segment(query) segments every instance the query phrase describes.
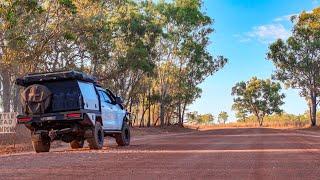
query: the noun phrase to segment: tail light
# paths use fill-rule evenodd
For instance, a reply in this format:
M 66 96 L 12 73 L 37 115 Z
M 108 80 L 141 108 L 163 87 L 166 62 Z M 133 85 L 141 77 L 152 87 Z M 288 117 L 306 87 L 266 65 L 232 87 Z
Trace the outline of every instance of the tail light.
M 70 118 L 81 118 L 81 113 L 70 113 L 65 115 L 67 116 L 65 117 Z
M 18 117 L 17 120 L 19 122 L 28 122 L 32 120 L 32 118 L 30 117 Z

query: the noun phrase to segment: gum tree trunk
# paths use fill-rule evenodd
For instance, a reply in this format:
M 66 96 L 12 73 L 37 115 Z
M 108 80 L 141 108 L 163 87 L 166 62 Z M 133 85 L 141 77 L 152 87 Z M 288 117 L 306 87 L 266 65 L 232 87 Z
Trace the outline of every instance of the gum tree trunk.
M 165 118 L 165 109 L 164 104 L 162 101 L 160 104 L 160 126 L 163 127 L 164 126 Z
M 316 126 L 317 123 L 316 122 L 317 105 L 317 98 L 314 92 L 311 92 L 311 97 L 310 101 L 311 99 L 310 110 L 311 126 Z
M 3 101 L 3 111 L 6 112 L 10 112 L 10 95 L 11 95 L 10 91 L 11 87 L 10 74 L 8 71 L 3 71 L 1 75 L 2 75 L 3 95 L 2 93 Z

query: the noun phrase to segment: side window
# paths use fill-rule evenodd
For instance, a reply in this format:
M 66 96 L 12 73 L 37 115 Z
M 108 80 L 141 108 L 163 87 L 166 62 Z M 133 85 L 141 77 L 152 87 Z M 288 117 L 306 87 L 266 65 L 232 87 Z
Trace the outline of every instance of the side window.
M 106 92 L 112 102 L 115 102 L 115 97 L 110 90 L 107 90 Z
M 106 101 L 106 102 L 111 103 L 112 102 L 110 98 L 107 96 L 105 92 L 103 92 L 104 97 Z
M 104 93 L 104 94 L 106 98 L 106 100 L 107 98 L 109 102 L 112 103 L 113 103 L 113 99 L 111 98 L 110 97 L 108 94 Z
M 108 103 L 111 103 L 111 101 L 109 97 L 107 96 L 105 92 L 101 91 L 99 91 L 100 100 Z
M 99 93 L 100 101 L 107 101 L 104 99 L 103 92 L 99 90 L 98 93 Z

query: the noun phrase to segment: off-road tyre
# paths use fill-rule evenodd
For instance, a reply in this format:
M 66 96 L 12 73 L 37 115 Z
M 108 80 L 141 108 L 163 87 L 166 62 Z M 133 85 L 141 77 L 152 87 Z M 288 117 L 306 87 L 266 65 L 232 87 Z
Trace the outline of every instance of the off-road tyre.
M 34 149 L 36 153 L 48 152 L 50 151 L 50 147 L 51 145 L 50 138 L 48 137 L 42 136 L 39 134 L 40 135 L 36 135 L 32 134 L 32 141 L 33 149 Z
M 82 140 L 74 140 L 70 142 L 70 146 L 72 149 L 76 149 L 83 148 L 84 144 L 84 139 L 80 139 Z
M 128 146 L 130 143 L 130 129 L 127 123 L 128 122 L 123 122 L 122 130 L 121 133 L 115 134 L 115 138 L 118 145 L 119 146 Z
M 89 143 L 89 148 L 92 149 L 101 149 L 103 148 L 104 140 L 104 132 L 102 126 L 100 122 L 96 122 L 95 126 L 92 130 L 92 137 L 88 138 L 87 139 L 88 145 Z

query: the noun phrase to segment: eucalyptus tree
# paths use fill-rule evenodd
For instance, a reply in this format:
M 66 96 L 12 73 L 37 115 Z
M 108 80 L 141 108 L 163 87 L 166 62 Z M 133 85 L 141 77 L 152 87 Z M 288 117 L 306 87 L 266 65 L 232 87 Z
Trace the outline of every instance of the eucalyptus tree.
M 3 0 L 0 5 L 0 19 L 1 23 L 0 27 L 1 31 L 0 40 L 0 49 L 1 53 L 0 60 L 0 72 L 2 79 L 3 89 L 2 98 L 3 96 L 4 111 L 10 111 L 11 107 L 12 107 L 16 110 L 17 99 L 19 91 L 14 87 L 14 80 L 16 76 L 29 72 L 42 71 L 48 71 L 53 63 L 50 55 L 53 51 L 53 44 L 63 39 L 64 30 L 62 26 L 66 26 L 66 22 L 70 22 L 67 18 L 71 12 L 70 1 L 29 1 Z
M 71 69 L 80 70 L 96 76 L 100 84 L 109 88 L 124 97 L 126 106 L 138 115 L 142 126 L 146 117 L 148 117 L 147 126 L 151 125 L 151 116 L 154 121 L 153 124 L 169 124 L 178 122 L 182 125 L 187 106 L 200 96 L 201 90 L 197 85 L 204 81 L 206 77 L 213 74 L 224 66 L 227 60 L 223 57 L 213 57 L 207 49 L 210 35 L 213 31 L 213 20 L 202 11 L 202 0 L 147 1 L 126 0 L 122 1 L 88 0 L 34 0 L 30 1 L 10 0 L 0 1 L 0 103 L 5 105 L 5 110 L 9 111 L 18 96 L 18 92 L 12 84 L 15 77 L 26 73 L 44 71 L 70 70 Z M 144 115 L 148 112 L 148 116 Z
M 223 111 L 219 113 L 218 118 L 218 123 L 223 123 L 224 125 L 227 121 L 229 116 L 227 112 Z
M 245 109 L 247 108 L 245 108 L 239 104 L 233 104 L 232 106 L 232 110 L 237 112 L 236 113 L 235 115 L 237 119 L 237 121 L 240 121 L 245 122 L 245 121 L 248 117 L 249 112 Z
M 311 12 L 304 12 L 297 16 L 292 18 L 295 23 L 293 30 L 292 36 L 285 41 L 280 39 L 275 42 L 269 47 L 269 51 L 266 57 L 273 62 L 276 68 L 274 78 L 284 82 L 289 87 L 300 89 L 300 95 L 306 98 L 309 103 L 311 119 L 311 125 L 316 126 L 316 117 L 319 93 L 320 81 L 320 8 L 316 8 Z
M 0 96 L 3 101 L 3 111 L 10 111 L 11 107 L 12 97 L 16 97 L 12 94 L 13 80 L 19 72 L 24 68 L 20 67 L 30 68 L 34 68 L 36 63 L 29 60 L 28 57 L 34 56 L 35 54 L 29 52 L 32 48 L 36 46 L 37 41 L 33 41 L 34 39 L 29 37 L 39 37 L 39 35 L 35 32 L 34 25 L 37 21 L 38 16 L 42 13 L 42 9 L 36 2 L 26 1 L 28 2 L 20 1 L 7 0 L 1 2 L 0 9 L 0 53 L 0 72 L 2 87 L 2 92 Z
M 165 17 L 164 29 L 165 35 L 161 42 L 165 48 L 162 57 L 167 60 L 170 61 L 178 67 L 179 71 L 177 90 L 179 90 L 176 97 L 176 104 L 178 108 L 178 121 L 180 125 L 182 125 L 186 108 L 188 104 L 192 103 L 195 99 L 199 97 L 201 90 L 196 86 L 199 84 L 208 76 L 213 74 L 220 69 L 226 64 L 227 59 L 221 56 L 215 58 L 208 52 L 207 48 L 209 44 L 209 37 L 213 30 L 212 26 L 213 20 L 201 10 L 202 4 L 202 0 L 176 0 L 171 2 L 161 1 L 157 6 L 159 10 Z M 160 83 L 161 89 L 160 95 L 161 99 L 160 102 L 161 111 L 165 111 L 164 110 L 166 95 L 165 83 Z M 164 75 L 159 75 L 159 77 L 167 77 Z M 161 123 L 164 117 L 161 115 Z M 165 78 L 162 82 L 166 82 Z M 166 71 L 162 73 L 168 73 Z
M 212 114 L 208 113 L 210 114 L 198 114 L 198 112 L 196 111 L 194 112 L 189 112 L 186 114 L 187 116 L 188 123 L 200 124 L 205 125 L 213 124 L 215 119 L 215 118 Z
M 246 82 L 243 81 L 236 84 L 232 89 L 232 95 L 235 96 L 234 100 L 234 104 L 233 106 L 244 111 L 254 115 L 257 119 L 260 126 L 262 126 L 265 115 L 270 115 L 274 113 L 278 113 L 279 114 L 283 112 L 280 106 L 284 104 L 283 100 L 286 96 L 284 94 L 280 93 L 281 87 L 279 83 L 275 83 L 268 79 L 267 80 L 259 79 L 255 77 Z

